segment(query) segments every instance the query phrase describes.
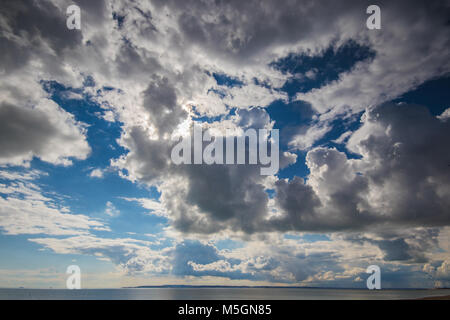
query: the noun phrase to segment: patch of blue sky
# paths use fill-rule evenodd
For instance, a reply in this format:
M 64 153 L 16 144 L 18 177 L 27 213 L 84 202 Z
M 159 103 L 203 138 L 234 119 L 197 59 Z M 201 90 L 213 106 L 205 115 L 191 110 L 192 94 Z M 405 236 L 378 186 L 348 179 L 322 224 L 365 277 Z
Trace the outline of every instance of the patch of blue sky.
M 285 74 L 291 74 L 292 76 L 281 89 L 291 97 L 300 92 L 304 93 L 316 88 L 320 88 L 328 83 L 338 79 L 340 74 L 351 70 L 359 61 L 369 61 L 375 57 L 375 51 L 369 47 L 358 43 L 351 39 L 340 46 L 336 48 L 334 43 L 317 55 L 312 55 L 311 52 L 292 53 L 271 63 L 269 65 Z
M 269 198 L 269 199 L 273 199 L 275 197 L 276 193 L 274 189 L 267 189 L 266 192 Z
M 312 118 L 315 112 L 312 109 L 308 103 L 301 101 L 297 101 L 287 104 L 280 100 L 276 100 L 267 107 L 266 110 L 272 120 L 275 121 L 274 129 L 280 129 L 280 149 L 289 149 L 289 143 L 291 140 L 292 136 L 296 134 L 300 126 L 308 125 L 312 122 Z
M 115 269 L 111 262 L 98 260 L 95 256 L 76 254 L 61 254 L 55 253 L 51 250 L 42 248 L 42 245 L 29 241 L 29 239 L 37 238 L 41 238 L 46 235 L 17 235 L 13 237 L 9 235 L 0 234 L 0 254 L 2 258 L 0 261 L 0 269 L 23 270 L 39 270 L 48 269 L 55 270 L 55 272 L 64 274 L 67 267 L 72 264 L 77 264 L 81 267 L 83 272 L 91 270 L 98 272 L 108 272 Z M 51 236 L 58 238 L 58 236 Z
M 349 159 L 360 159 L 362 155 L 352 153 L 346 148 L 345 143 L 336 143 L 335 140 L 339 138 L 342 134 L 349 131 L 354 132 L 362 125 L 361 120 L 362 112 L 356 114 L 351 117 L 343 119 L 339 118 L 335 119 L 331 124 L 331 130 L 324 135 L 321 139 L 317 140 L 314 144 L 314 146 L 332 147 L 336 148 L 339 152 L 344 152 Z
M 285 239 L 296 240 L 300 240 L 308 242 L 328 241 L 332 241 L 331 240 L 328 235 L 324 234 L 319 234 L 309 233 L 307 234 L 298 235 L 294 234 L 285 234 L 284 237 Z
M 242 241 L 235 240 L 229 239 L 222 239 L 215 242 L 214 245 L 218 250 L 223 250 L 227 249 L 228 250 L 232 250 L 236 249 L 243 248 L 245 247 L 245 243 Z
M 148 209 L 142 208 L 136 201 L 128 201 L 118 197 L 110 200 L 118 211 L 121 213 L 115 218 L 109 220 L 108 225 L 114 232 L 122 234 L 136 233 L 136 235 L 157 234 L 163 230 L 163 228 L 168 227 L 168 222 L 167 218 L 153 214 Z M 106 206 L 103 203 L 103 212 Z M 104 213 L 100 212 L 102 217 L 104 217 Z M 132 238 L 135 238 L 134 234 Z M 147 240 L 147 238 L 141 238 Z
M 230 88 L 235 87 L 241 87 L 244 83 L 239 79 L 235 77 L 230 76 L 224 73 L 212 73 L 212 75 L 216 81 L 217 84 L 221 86 L 225 86 Z
M 208 117 L 210 116 L 201 116 L 197 114 L 197 115 L 192 117 L 192 120 L 199 123 L 204 123 L 202 122 L 210 123 L 217 122 L 221 121 L 224 117 L 222 115 L 218 116 Z
M 92 76 L 88 75 L 87 75 L 84 80 L 83 82 L 83 86 L 86 87 L 94 87 L 95 85 L 95 81 Z
M 126 16 L 125 15 L 121 15 L 116 12 L 112 12 L 113 21 L 114 19 L 117 23 L 118 30 L 119 29 L 121 29 L 125 20 Z
M 209 88 L 211 89 L 208 89 L 207 93 L 208 95 L 211 91 L 212 92 L 216 94 L 222 99 L 226 96 L 226 94 L 223 90 L 214 88 Z
M 448 108 L 450 108 L 450 75 L 447 76 L 427 81 L 413 90 L 407 92 L 398 98 L 393 101 L 396 102 L 402 102 L 410 104 L 416 104 L 423 105 L 429 108 L 431 114 L 436 116 L 439 115 Z
M 293 152 L 297 155 L 297 159 L 295 163 L 288 166 L 282 169 L 280 169 L 277 175 L 280 179 L 290 179 L 295 177 L 296 176 L 306 179 L 310 173 L 309 169 L 306 164 L 306 152 L 304 151 L 296 151 L 298 152 Z
M 331 240 L 328 235 L 322 234 L 304 234 L 302 237 L 303 240 L 309 242 L 327 241 L 331 241 Z
M 287 104 L 280 100 L 276 100 L 265 109 L 274 122 L 275 120 L 274 129 L 280 129 L 280 152 L 283 152 L 292 148 L 288 145 L 292 138 L 298 131 L 300 126 L 307 125 L 311 123 L 314 112 L 309 104 L 301 101 L 292 102 Z M 309 171 L 304 160 L 305 160 L 306 152 L 300 151 L 296 153 L 298 157 L 296 163 L 289 166 L 279 171 L 278 176 L 281 178 L 291 178 L 294 176 L 304 177 L 308 175 Z
M 194 116 L 192 117 L 193 121 L 200 122 L 198 123 L 205 122 L 209 123 L 218 122 L 229 119 L 233 116 L 237 114 L 236 113 L 237 108 L 230 108 L 227 104 L 227 114 L 224 115 L 212 116 L 213 117 L 201 115 L 196 111 L 196 107 L 194 106 L 192 107 L 194 112 Z M 212 90 L 214 89 L 209 89 Z
M 255 85 L 263 87 L 269 89 L 273 88 L 272 87 L 268 82 L 264 81 L 261 80 L 255 77 L 255 78 L 252 79 Z
M 348 131 L 356 131 L 361 125 L 360 119 L 362 112 L 352 117 L 344 119 L 337 119 L 331 122 L 331 130 L 325 134 L 322 138 L 316 141 L 311 147 L 312 148 L 321 146 L 324 147 L 332 147 L 337 149 L 337 150 L 346 154 L 347 158 L 352 159 L 358 159 L 362 156 L 351 152 L 346 148 L 345 143 L 336 143 L 335 140 L 339 138 L 344 133 Z M 309 174 L 309 169 L 306 164 L 306 157 L 308 150 L 302 150 L 293 152 L 297 155 L 297 162 L 280 170 L 278 174 L 279 178 L 291 178 L 295 175 L 306 179 Z M 293 126 L 291 131 L 295 132 L 295 126 Z M 285 144 L 285 148 L 290 149 Z M 288 136 L 292 137 L 292 133 Z M 307 120 L 306 123 L 310 123 Z M 281 132 L 283 132 L 282 128 Z

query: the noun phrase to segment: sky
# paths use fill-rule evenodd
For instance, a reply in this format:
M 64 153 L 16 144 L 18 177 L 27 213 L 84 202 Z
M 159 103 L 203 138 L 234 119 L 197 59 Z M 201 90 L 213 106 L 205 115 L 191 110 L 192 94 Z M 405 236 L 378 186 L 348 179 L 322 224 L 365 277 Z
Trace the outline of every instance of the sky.
M 366 27 L 368 1 L 183 0 L 123 1 L 52 0 L 32 1 L 2 1 L 0 19 L 0 287 L 65 288 L 68 265 L 80 266 L 82 288 L 111 288 L 146 285 L 264 285 L 351 288 L 366 288 L 367 266 L 380 266 L 382 288 L 429 288 L 450 286 L 450 1 L 440 0 L 418 1 L 375 1 L 381 11 L 381 30 Z M 260 164 L 175 165 L 170 156 L 175 136 L 190 133 L 195 123 L 218 133 L 230 129 L 238 136 L 248 129 L 279 129 L 279 171 L 272 175 L 260 175 Z M 80 29 L 68 29 L 66 8 L 75 3 L 80 9 Z

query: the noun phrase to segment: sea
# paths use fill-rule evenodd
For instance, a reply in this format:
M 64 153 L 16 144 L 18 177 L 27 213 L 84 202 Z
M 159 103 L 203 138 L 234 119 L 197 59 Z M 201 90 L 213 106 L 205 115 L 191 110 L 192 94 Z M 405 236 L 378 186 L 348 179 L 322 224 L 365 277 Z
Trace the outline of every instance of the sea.
M 406 289 L 398 290 L 384 289 L 380 290 L 354 289 L 332 289 L 310 288 L 132 288 L 110 289 L 81 289 L 77 290 L 57 289 L 21 289 L 0 289 L 0 300 L 382 300 L 405 299 L 416 299 L 425 297 L 444 296 L 450 295 L 450 289 Z

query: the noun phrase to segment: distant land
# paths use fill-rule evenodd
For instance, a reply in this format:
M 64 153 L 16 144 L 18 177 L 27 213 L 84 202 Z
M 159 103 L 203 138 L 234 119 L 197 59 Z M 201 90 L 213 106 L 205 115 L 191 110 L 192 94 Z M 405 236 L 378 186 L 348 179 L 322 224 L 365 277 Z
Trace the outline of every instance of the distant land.
M 133 289 L 140 288 L 253 288 L 258 289 L 264 288 L 271 289 L 269 288 L 278 289 L 326 289 L 331 290 L 329 289 L 336 290 L 369 290 L 365 288 L 347 288 L 325 287 L 316 287 L 294 286 L 244 286 L 222 285 L 144 285 L 142 286 L 133 286 L 121 287 L 125 289 L 135 288 Z M 446 290 L 450 289 L 450 288 L 384 288 L 381 290 Z

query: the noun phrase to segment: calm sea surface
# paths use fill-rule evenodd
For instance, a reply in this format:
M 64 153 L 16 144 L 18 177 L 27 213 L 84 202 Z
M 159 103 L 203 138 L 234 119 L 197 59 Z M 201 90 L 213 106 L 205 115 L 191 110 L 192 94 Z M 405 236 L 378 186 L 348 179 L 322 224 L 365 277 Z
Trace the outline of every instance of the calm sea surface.
M 299 300 L 322 299 L 337 299 L 341 300 L 354 299 L 411 299 L 424 297 L 450 295 L 450 289 L 426 290 L 381 290 L 377 291 L 344 289 L 313 289 L 291 288 L 141 288 L 137 289 L 86 289 L 76 290 L 42 289 L 0 289 L 0 300 L 10 299 L 43 300 L 51 300 L 55 299 L 60 300 L 115 300 L 119 299 L 132 300 L 173 300 L 197 300 L 201 299 L 208 300 L 240 300 L 244 299 L 269 300 Z

